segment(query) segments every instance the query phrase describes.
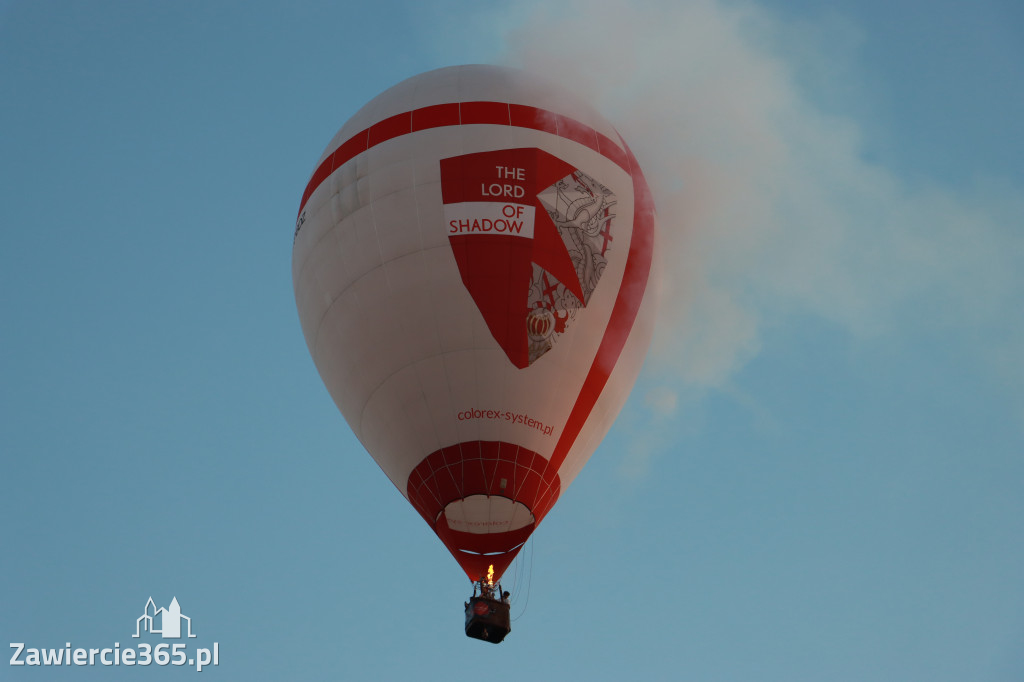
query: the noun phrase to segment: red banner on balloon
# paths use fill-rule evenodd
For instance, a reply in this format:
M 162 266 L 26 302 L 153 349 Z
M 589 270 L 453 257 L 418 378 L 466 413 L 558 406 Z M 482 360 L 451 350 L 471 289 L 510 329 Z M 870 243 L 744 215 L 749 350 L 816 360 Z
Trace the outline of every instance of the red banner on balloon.
M 463 281 L 499 345 L 517 368 L 526 368 L 549 350 L 581 309 L 585 307 L 604 270 L 611 241 L 615 196 L 607 187 L 579 169 L 553 155 L 537 148 L 520 148 L 468 154 L 441 160 L 442 196 L 449 240 Z

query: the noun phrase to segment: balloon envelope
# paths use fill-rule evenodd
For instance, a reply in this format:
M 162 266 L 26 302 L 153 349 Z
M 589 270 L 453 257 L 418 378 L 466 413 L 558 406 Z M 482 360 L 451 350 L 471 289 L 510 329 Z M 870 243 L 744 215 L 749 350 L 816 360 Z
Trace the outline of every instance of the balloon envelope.
M 651 281 L 655 234 L 654 210 L 647 184 L 629 148 L 610 124 L 559 86 L 515 70 L 490 66 L 462 66 L 435 70 L 406 80 L 373 99 L 343 126 L 324 151 L 302 197 L 293 247 L 293 279 L 298 310 L 307 344 L 325 385 L 356 435 L 386 474 L 448 548 L 471 580 L 500 576 L 605 435 L 635 381 L 649 342 L 654 312 Z

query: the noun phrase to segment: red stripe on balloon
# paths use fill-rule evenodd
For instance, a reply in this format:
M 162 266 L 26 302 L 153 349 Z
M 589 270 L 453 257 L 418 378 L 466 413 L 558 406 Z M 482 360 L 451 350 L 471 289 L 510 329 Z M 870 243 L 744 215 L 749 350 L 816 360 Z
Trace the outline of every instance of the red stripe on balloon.
M 385 119 L 373 125 L 369 128 L 368 147 L 372 147 L 383 142 L 412 132 L 412 112 L 405 112 Z M 336 168 L 342 164 L 339 164 L 334 167 Z
M 528 128 L 546 132 L 581 143 L 599 153 L 629 172 L 631 165 L 627 151 L 606 136 L 577 120 L 535 107 L 497 102 L 464 102 L 429 106 L 395 115 L 364 129 L 344 142 L 317 167 L 303 194 L 298 212 L 300 216 L 310 196 L 332 173 L 357 155 L 385 141 L 411 132 L 464 124 L 486 124 Z
M 460 108 L 458 103 L 447 103 L 420 108 L 412 112 L 412 132 L 433 128 L 456 125 L 460 125 Z
M 556 472 L 564 461 L 602 392 L 633 328 L 648 282 L 652 263 L 655 217 L 653 198 L 642 172 L 627 145 L 626 152 L 634 187 L 634 211 L 633 230 L 624 274 L 606 331 L 587 377 L 550 458 L 549 464 Z
M 510 113 L 508 104 L 499 102 L 464 102 L 460 104 L 461 125 L 473 124 L 510 125 Z

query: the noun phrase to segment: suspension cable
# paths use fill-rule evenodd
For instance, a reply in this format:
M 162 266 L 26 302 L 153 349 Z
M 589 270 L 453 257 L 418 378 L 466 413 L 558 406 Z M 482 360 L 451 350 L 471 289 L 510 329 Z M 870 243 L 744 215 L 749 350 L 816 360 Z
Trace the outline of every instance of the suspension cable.
M 533 559 L 534 553 L 534 541 L 532 535 L 529 541 L 530 547 L 529 570 L 527 574 L 526 598 L 522 609 L 519 614 L 512 618 L 511 621 L 514 622 L 524 615 L 529 602 L 530 592 L 532 585 Z M 525 569 L 525 560 L 524 563 L 524 571 Z

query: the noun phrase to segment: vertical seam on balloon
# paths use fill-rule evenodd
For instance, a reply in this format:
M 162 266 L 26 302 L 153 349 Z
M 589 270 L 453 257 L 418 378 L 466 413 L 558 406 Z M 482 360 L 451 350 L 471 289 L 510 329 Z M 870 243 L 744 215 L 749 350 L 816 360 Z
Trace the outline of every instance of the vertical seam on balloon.
M 430 477 L 429 479 L 430 485 L 426 479 L 421 484 L 421 489 L 426 489 L 429 494 L 436 500 L 438 506 L 443 508 L 443 504 L 440 492 L 436 479 L 437 471 L 434 469 L 433 464 L 430 464 Z

